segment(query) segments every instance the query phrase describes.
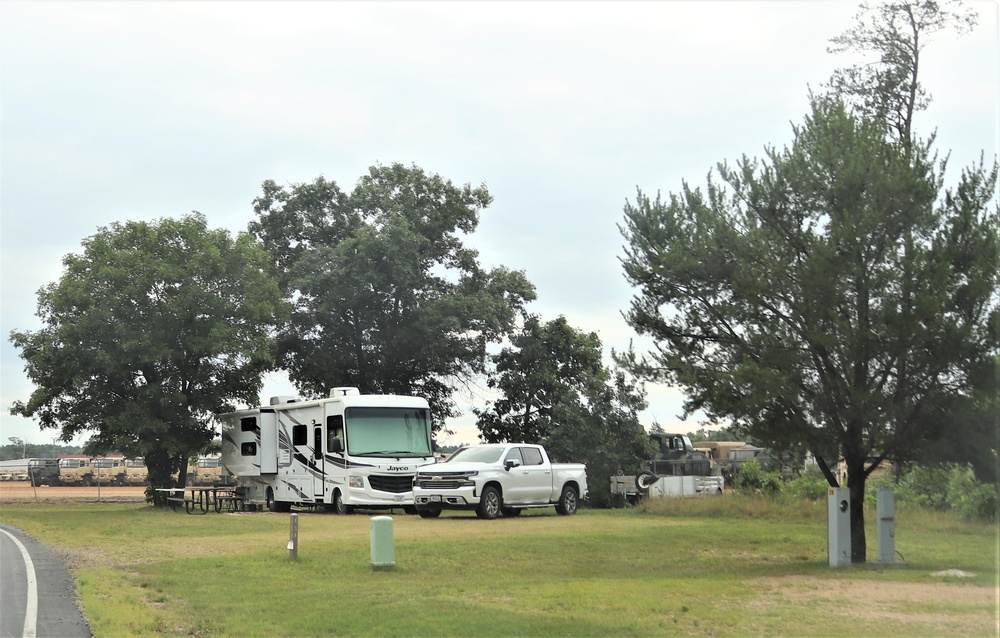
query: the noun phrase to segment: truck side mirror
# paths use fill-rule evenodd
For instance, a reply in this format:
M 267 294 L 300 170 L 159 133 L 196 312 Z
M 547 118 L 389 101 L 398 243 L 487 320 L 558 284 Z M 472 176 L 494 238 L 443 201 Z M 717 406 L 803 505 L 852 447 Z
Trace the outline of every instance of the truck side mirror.
M 513 459 L 509 459 L 504 462 L 504 467 L 506 471 L 510 471 L 512 469 L 521 465 L 520 461 Z

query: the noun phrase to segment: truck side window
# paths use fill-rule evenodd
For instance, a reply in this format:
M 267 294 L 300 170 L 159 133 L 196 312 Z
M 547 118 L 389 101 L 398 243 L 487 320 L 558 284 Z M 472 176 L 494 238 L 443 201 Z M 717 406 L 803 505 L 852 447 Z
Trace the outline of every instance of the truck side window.
M 539 465 L 543 464 L 543 461 L 541 453 L 537 448 L 532 448 L 526 447 L 521 449 L 524 461 L 524 465 Z
M 504 459 L 504 463 L 511 460 L 515 460 L 522 465 L 524 464 L 524 460 L 521 453 L 520 448 L 514 447 L 509 450 Z
M 308 435 L 307 426 L 303 424 L 293 426 L 292 437 L 292 444 L 295 446 L 303 446 L 308 444 Z

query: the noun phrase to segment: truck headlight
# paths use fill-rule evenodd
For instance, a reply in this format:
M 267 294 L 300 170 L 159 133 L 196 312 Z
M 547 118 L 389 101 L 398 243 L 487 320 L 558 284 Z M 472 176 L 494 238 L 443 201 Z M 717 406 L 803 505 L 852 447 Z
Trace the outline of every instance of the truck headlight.
M 364 487 L 364 477 L 360 476 L 349 476 L 349 487 L 363 489 Z

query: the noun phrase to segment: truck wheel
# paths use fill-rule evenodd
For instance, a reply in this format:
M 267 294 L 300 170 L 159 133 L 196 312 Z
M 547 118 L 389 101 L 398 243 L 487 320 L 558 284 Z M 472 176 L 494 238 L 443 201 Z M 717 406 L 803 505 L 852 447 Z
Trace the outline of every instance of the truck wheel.
M 442 510 L 437 508 L 433 509 L 418 509 L 417 511 L 418 515 L 422 518 L 438 518 L 441 514 Z
M 556 507 L 556 512 L 561 515 L 572 515 L 577 512 L 578 502 L 577 494 L 574 487 L 568 485 L 563 488 L 562 494 Z
M 476 511 L 477 515 L 480 519 L 492 520 L 498 518 L 501 512 L 501 499 L 498 491 L 495 487 L 489 486 L 483 490 L 480 501 Z
M 515 517 L 520 515 L 524 511 L 520 508 L 504 507 L 500 509 L 502 513 L 505 517 Z
M 637 489 L 642 492 L 646 492 L 652 484 L 656 482 L 659 478 L 652 472 L 648 471 L 644 471 L 637 475 L 635 481 Z
M 92 480 L 90 476 L 88 475 L 89 476 L 84 476 L 81 482 L 82 487 L 91 487 L 92 485 Z
M 334 512 L 339 515 L 347 515 L 352 514 L 354 510 L 354 506 L 344 504 L 342 495 L 340 491 L 336 491 L 334 499 Z

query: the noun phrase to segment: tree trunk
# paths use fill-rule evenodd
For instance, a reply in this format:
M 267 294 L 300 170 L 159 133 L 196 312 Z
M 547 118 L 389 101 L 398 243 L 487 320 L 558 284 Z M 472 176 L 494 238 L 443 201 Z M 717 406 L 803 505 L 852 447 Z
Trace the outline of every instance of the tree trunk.
M 850 501 L 851 553 L 851 563 L 865 563 L 867 554 L 864 512 L 864 500 L 866 476 L 864 470 L 864 459 L 847 463 Z
M 167 503 L 161 493 L 156 492 L 156 488 L 164 488 L 173 487 L 171 476 L 171 459 L 166 450 L 158 447 L 148 451 L 145 457 L 145 462 L 147 469 L 149 486 L 146 492 L 146 498 L 148 502 L 152 502 L 155 507 L 164 507 Z

